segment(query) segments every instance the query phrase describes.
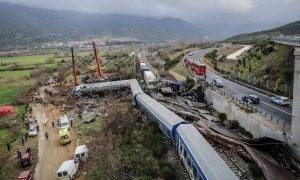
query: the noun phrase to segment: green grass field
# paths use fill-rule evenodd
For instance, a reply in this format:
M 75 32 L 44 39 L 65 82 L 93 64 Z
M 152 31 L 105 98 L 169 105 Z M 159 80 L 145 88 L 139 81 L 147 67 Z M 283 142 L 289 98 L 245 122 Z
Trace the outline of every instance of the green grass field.
M 23 91 L 33 86 L 35 82 L 35 80 L 26 80 L 28 81 L 23 81 L 8 83 L 1 83 L 0 86 L 0 105 L 9 104 L 14 103 L 16 98 L 22 94 Z
M 0 71 L 0 79 L 3 78 L 8 78 L 17 79 L 22 78 L 29 77 L 31 72 L 33 71 L 31 70 L 18 70 L 16 71 Z
M 30 72 L 31 74 L 32 70 L 19 70 L 17 71 L 0 71 L 0 105 L 14 103 L 15 99 L 26 89 L 34 85 L 35 79 L 32 79 L 28 80 L 27 77 L 30 77 Z
M 1 129 L 0 132 L 0 138 L 3 139 L 7 138 L 10 134 L 8 130 L 4 129 Z
M 4 57 L 0 58 L 0 63 L 19 63 L 20 65 L 37 64 L 45 63 L 46 59 L 49 57 L 51 57 L 51 55 L 35 55 L 31 56 L 25 56 L 9 57 Z
M 51 68 L 57 66 L 59 61 L 60 62 L 63 60 L 67 61 L 67 63 L 71 63 L 71 57 L 64 57 L 54 58 L 54 62 L 51 64 L 46 63 L 47 58 L 52 57 L 53 59 L 54 54 L 50 54 L 46 55 L 36 55 L 28 56 L 6 57 L 1 57 L 0 60 L 0 105 L 14 103 L 17 97 L 18 97 L 28 88 L 33 86 L 35 82 L 35 79 L 29 79 L 31 72 L 36 69 L 43 68 Z M 23 68 L 28 70 L 18 70 L 12 71 L 10 70 L 13 63 L 17 63 Z M 79 52 L 75 54 L 76 58 L 80 56 L 88 56 L 93 51 L 87 51 L 85 52 Z M 105 51 L 100 51 L 100 54 L 103 55 Z M 67 54 L 70 55 L 70 53 Z

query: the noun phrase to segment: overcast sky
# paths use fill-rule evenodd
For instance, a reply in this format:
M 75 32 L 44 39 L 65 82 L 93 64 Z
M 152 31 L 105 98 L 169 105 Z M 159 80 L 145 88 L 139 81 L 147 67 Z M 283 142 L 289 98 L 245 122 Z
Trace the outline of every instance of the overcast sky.
M 219 23 L 232 23 L 232 24 L 249 22 L 256 23 L 282 23 L 300 20 L 300 0 L 0 0 L 0 2 L 7 2 L 34 7 L 38 7 L 50 9 L 57 9 L 72 10 L 88 12 L 113 13 L 119 13 L 139 15 L 155 17 L 174 17 L 181 18 L 188 21 L 196 23 L 208 23 L 212 22 Z

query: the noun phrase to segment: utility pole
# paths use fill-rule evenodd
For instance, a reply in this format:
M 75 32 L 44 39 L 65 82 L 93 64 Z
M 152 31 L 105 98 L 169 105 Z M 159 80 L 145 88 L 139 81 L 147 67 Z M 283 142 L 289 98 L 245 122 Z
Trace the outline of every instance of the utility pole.
M 74 51 L 72 46 L 71 48 L 72 60 L 73 72 L 74 82 L 74 86 L 77 86 L 78 85 L 77 81 L 76 68 L 74 56 Z

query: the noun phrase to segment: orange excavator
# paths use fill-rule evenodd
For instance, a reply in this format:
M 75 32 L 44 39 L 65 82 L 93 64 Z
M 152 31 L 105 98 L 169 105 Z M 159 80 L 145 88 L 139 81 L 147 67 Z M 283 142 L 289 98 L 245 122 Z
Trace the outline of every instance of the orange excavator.
M 101 69 L 101 65 L 102 61 L 101 60 L 98 56 L 97 50 L 96 47 L 96 43 L 94 42 L 92 42 L 93 47 L 94 51 L 94 57 L 97 67 L 97 75 L 100 81 L 101 79 L 101 82 L 104 78 L 104 74 L 102 70 Z M 74 49 L 75 48 L 71 47 L 72 59 L 73 72 L 74 82 L 74 86 L 77 86 L 78 85 L 77 78 L 76 66 L 75 62 L 74 53 Z

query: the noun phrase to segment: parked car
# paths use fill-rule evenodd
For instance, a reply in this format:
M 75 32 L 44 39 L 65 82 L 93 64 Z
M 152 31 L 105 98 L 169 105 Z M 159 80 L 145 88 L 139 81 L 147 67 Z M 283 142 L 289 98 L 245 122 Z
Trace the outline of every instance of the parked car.
M 37 125 L 35 124 L 29 124 L 28 135 L 31 136 L 36 136 L 38 133 L 37 129 Z
M 247 103 L 253 104 L 257 104 L 261 102 L 260 101 L 259 97 L 251 94 L 250 95 L 246 95 L 242 97 L 242 101 L 243 101 Z
M 36 123 L 35 119 L 31 118 L 27 120 L 27 124 L 28 126 L 33 125 L 37 126 L 37 121 Z
M 213 85 L 214 85 L 221 88 L 225 86 L 224 85 L 222 81 L 223 80 L 221 80 L 218 78 L 213 78 Z
M 81 146 L 77 146 L 75 150 L 75 154 L 74 156 L 75 160 L 79 160 L 77 161 L 82 162 L 86 161 L 86 160 L 88 156 L 88 150 L 87 146 L 83 145 L 79 145 Z
M 290 101 L 287 97 L 279 96 L 274 96 L 276 97 L 272 97 L 271 100 L 273 102 L 277 104 L 282 106 L 285 105 L 290 105 L 291 102 Z
M 18 180 L 33 180 L 33 172 L 30 170 L 26 170 L 28 171 L 22 171 L 18 177 Z
M 31 161 L 32 163 L 32 157 L 31 153 L 27 152 L 23 154 L 22 153 L 20 164 L 21 162 L 21 167 L 23 168 L 29 166 L 33 165 L 32 164 Z
M 63 116 L 59 118 L 58 123 L 58 128 L 61 129 L 68 129 L 69 131 L 70 127 L 70 121 L 68 117 L 67 116 Z
M 58 179 L 62 180 L 66 180 L 75 179 L 75 175 L 78 169 L 78 166 L 79 162 L 75 160 L 70 160 L 63 162 L 59 168 L 56 173 L 58 178 Z

